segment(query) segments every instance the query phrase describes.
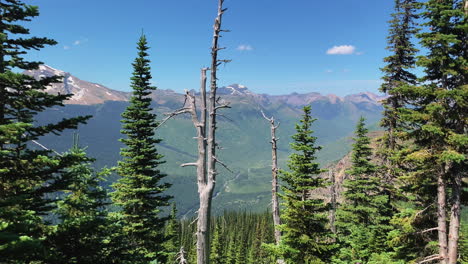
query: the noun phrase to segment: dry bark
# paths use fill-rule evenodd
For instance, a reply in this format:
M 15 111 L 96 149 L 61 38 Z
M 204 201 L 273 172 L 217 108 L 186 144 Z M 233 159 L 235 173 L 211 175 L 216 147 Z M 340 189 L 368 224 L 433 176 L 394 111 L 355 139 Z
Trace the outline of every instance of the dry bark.
M 330 169 L 329 174 L 331 184 L 330 191 L 330 195 L 331 199 L 330 201 L 331 205 L 330 218 L 330 228 L 333 233 L 336 234 L 336 227 L 335 223 L 336 217 L 337 199 L 336 188 L 336 182 L 335 175 L 333 169 Z M 334 240 L 336 240 L 335 237 Z
M 446 183 L 443 171 L 438 173 L 437 202 L 437 212 L 438 232 L 439 254 L 441 259 L 439 264 L 447 264 L 448 259 L 447 244 L 447 228 L 446 223 L 447 219 L 446 214 Z
M 278 174 L 279 168 L 278 170 L 277 151 L 277 143 L 278 139 L 276 136 L 276 130 L 279 126 L 279 122 L 276 126 L 274 117 L 269 118 L 262 112 L 263 117 L 270 123 L 271 136 L 272 152 L 272 211 L 274 226 L 274 234 L 276 245 L 279 245 L 281 238 L 281 233 L 277 226 L 281 225 L 279 204 L 278 197 Z
M 220 98 L 216 98 L 217 82 L 217 67 L 228 60 L 218 60 L 218 51 L 222 49 L 218 45 L 220 33 L 226 30 L 221 30 L 222 19 L 223 13 L 227 10 L 222 8 L 224 0 L 218 0 L 218 13 L 214 23 L 214 28 L 213 41 L 211 51 L 211 68 L 205 68 L 201 69 L 200 105 L 200 115 L 197 111 L 197 104 L 195 95 L 186 90 L 184 106 L 180 109 L 170 114 L 161 124 L 174 116 L 185 113 L 190 114 L 197 133 L 196 140 L 197 140 L 198 158 L 196 162 L 182 164 L 181 167 L 190 166 L 195 166 L 197 169 L 197 180 L 199 199 L 199 204 L 196 235 L 197 239 L 197 264 L 209 264 L 210 240 L 210 233 L 211 203 L 217 175 L 216 163 L 226 166 L 216 157 L 216 151 L 217 147 L 216 140 L 216 124 L 217 110 L 229 107 L 227 103 L 220 102 Z M 210 95 L 208 100 L 206 91 L 207 77 L 206 72 L 210 69 Z
M 462 172 L 456 172 L 454 182 L 452 187 L 453 189 L 452 199 L 453 203 L 451 209 L 449 230 L 448 243 L 448 264 L 456 264 L 458 257 L 458 247 L 460 224 L 461 197 L 462 187 Z
M 272 213 L 274 225 L 274 233 L 275 241 L 276 245 L 279 245 L 281 241 L 281 232 L 278 227 L 281 223 L 279 203 L 278 194 L 278 171 L 279 173 L 277 154 L 277 141 L 279 140 L 276 136 L 276 129 L 279 127 L 280 123 L 275 124 L 274 117 L 269 118 L 265 115 L 263 111 L 261 111 L 263 116 L 270 124 L 271 139 L 272 149 Z M 277 259 L 276 264 L 283 264 L 285 263 L 283 259 Z

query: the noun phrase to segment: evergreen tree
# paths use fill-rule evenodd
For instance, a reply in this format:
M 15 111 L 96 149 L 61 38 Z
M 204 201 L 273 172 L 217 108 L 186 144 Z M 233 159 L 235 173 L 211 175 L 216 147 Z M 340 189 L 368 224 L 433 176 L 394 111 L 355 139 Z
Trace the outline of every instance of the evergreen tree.
M 56 44 L 55 40 L 29 36 L 29 30 L 24 25 L 39 14 L 38 7 L 28 5 L 19 0 L 7 0 L 0 3 L 0 246 L 0 259 L 6 263 L 27 263 L 43 260 L 48 253 L 48 249 L 43 247 L 44 236 L 50 232 L 50 228 L 41 216 L 49 215 L 54 206 L 54 197 L 53 193 L 66 187 L 68 183 L 66 177 L 63 173 L 64 169 L 80 162 L 82 157 L 71 154 L 57 155 L 48 150 L 35 148 L 31 144 L 40 137 L 51 134 L 59 135 L 65 129 L 75 129 L 79 124 L 84 123 L 90 117 L 80 117 L 65 119 L 56 123 L 37 125 L 35 121 L 36 115 L 50 107 L 63 106 L 62 102 L 72 95 L 51 95 L 45 92 L 46 87 L 53 82 L 58 82 L 58 77 L 45 77 L 38 80 L 18 72 L 18 70 L 33 70 L 38 68 L 41 62 L 29 62 L 22 57 L 31 49 L 38 50 L 46 46 Z
M 385 252 L 386 248 L 385 242 L 388 231 L 391 229 L 389 223 L 391 216 L 391 209 L 388 205 L 388 201 L 389 197 L 385 193 L 382 187 L 382 179 L 378 177 L 376 165 L 371 162 L 372 154 L 372 150 L 370 146 L 370 139 L 367 135 L 368 131 L 365 127 L 365 120 L 362 116 L 357 124 L 352 153 L 352 167 L 347 173 L 350 177 L 344 181 L 344 201 L 337 211 L 337 219 L 336 224 L 338 233 L 338 237 L 341 247 L 336 262 L 350 263 L 359 262 L 367 262 L 373 253 L 378 253 Z
M 325 179 L 318 175 L 326 170 L 319 169 L 319 165 L 316 161 L 316 152 L 322 148 L 315 145 L 316 139 L 312 134 L 311 126 L 316 119 L 312 119 L 310 106 L 305 106 L 303 118 L 296 126 L 297 133 L 292 137 L 294 141 L 291 145 L 293 150 L 297 152 L 291 155 L 288 164 L 290 172 L 282 171 L 281 178 L 286 184 L 282 187 L 284 194 L 280 196 L 284 201 L 284 208 L 282 218 L 285 222 L 280 226 L 283 233 L 280 244 L 277 250 L 284 260 L 288 263 L 300 264 L 313 263 L 327 263 L 331 255 L 331 252 L 334 247 L 331 241 L 331 232 L 327 225 L 327 220 L 328 208 L 323 199 L 313 198 L 311 192 L 319 188 L 325 188 L 327 184 Z
M 168 264 L 174 264 L 178 253 L 180 249 L 180 236 L 179 231 L 180 233 L 179 223 L 177 220 L 177 211 L 175 203 L 173 203 L 171 212 L 169 220 L 167 222 L 165 229 L 165 236 L 166 242 L 163 244 L 166 262 Z
M 107 223 L 106 219 L 107 213 L 105 209 L 107 197 L 107 192 L 100 184 L 105 176 L 109 173 L 109 170 L 104 170 L 99 173 L 95 173 L 91 167 L 92 159 L 87 158 L 84 149 L 79 148 L 76 143 L 71 150 L 72 154 L 82 157 L 83 163 L 72 166 L 64 172 L 71 179 L 68 187 L 65 191 L 65 196 L 62 200 L 58 202 L 58 208 L 56 212 L 61 222 L 58 226 L 56 231 L 50 239 L 51 246 L 58 252 L 47 262 L 52 263 L 81 263 L 85 264 L 106 263 L 110 263 L 105 257 L 104 253 L 106 245 L 104 242 L 107 238 Z
M 152 113 L 150 93 L 157 88 L 150 85 L 151 76 L 147 50 L 148 48 L 146 38 L 143 34 L 138 41 L 138 55 L 133 64 L 134 71 L 131 79 L 133 91 L 130 104 L 122 115 L 123 128 L 122 133 L 128 137 L 120 140 L 127 146 L 120 151 L 124 159 L 118 163 L 117 171 L 121 178 L 112 186 L 116 190 L 112 195 L 114 203 L 122 209 L 117 213 L 122 225 L 128 248 L 127 253 L 133 263 L 145 263 L 157 259 L 163 262 L 163 244 L 165 240 L 163 229 L 167 218 L 160 216 L 161 208 L 167 206 L 170 197 L 164 194 L 170 184 L 160 182 L 166 175 L 160 172 L 158 166 L 163 163 L 162 155 L 158 153 L 156 146 L 161 140 L 155 138 L 154 130 L 157 126 L 156 116 Z
M 392 248 L 394 258 L 406 261 L 412 261 L 420 257 L 431 253 L 431 248 L 428 244 L 433 240 L 433 232 L 420 232 L 434 226 L 433 208 L 426 208 L 435 194 L 433 186 L 429 181 L 422 180 L 416 181 L 411 174 L 419 169 L 413 164 L 408 162 L 405 156 L 413 150 L 413 142 L 409 140 L 406 133 L 412 129 L 404 117 L 406 113 L 405 109 L 414 101 L 414 93 L 418 81 L 416 75 L 410 71 L 417 64 L 415 55 L 417 51 L 412 42 L 413 36 L 419 31 L 416 22 L 421 4 L 414 0 L 395 0 L 395 12 L 391 21 L 387 48 L 392 54 L 384 59 L 387 65 L 382 69 L 384 76 L 381 91 L 387 94 L 388 98 L 382 102 L 385 108 L 381 125 L 387 129 L 383 139 L 383 143 L 379 148 L 378 153 L 383 162 L 383 166 L 379 172 L 387 184 L 385 186 L 390 198 L 389 202 L 395 209 L 391 223 L 394 229 L 389 234 L 388 243 Z
M 411 105 L 403 110 L 402 120 L 408 125 L 409 129 L 405 136 L 415 145 L 405 157 L 416 169 L 406 178 L 414 183 L 423 183 L 432 187 L 437 192 L 435 203 L 433 198 L 421 206 L 421 212 L 426 208 L 434 208 L 431 204 L 436 204 L 437 213 L 433 210 L 425 210 L 424 213 L 433 213 L 433 218 L 437 216 L 438 248 L 438 255 L 442 258 L 441 263 L 456 263 L 458 238 L 459 234 L 462 185 L 462 180 L 468 170 L 467 161 L 468 137 L 466 133 L 468 126 L 468 87 L 467 83 L 468 73 L 467 53 L 468 49 L 468 36 L 466 32 L 468 22 L 465 1 L 459 0 L 429 0 L 424 5 L 422 16 L 425 20 L 425 30 L 418 34 L 422 46 L 428 50 L 427 54 L 418 58 L 417 64 L 424 68 L 423 85 L 406 91 L 405 95 L 412 99 Z M 450 217 L 446 214 L 450 207 Z
M 215 228 L 214 232 L 212 232 L 213 236 L 211 244 L 210 259 L 210 263 L 213 264 L 223 264 L 223 260 L 222 243 L 221 238 L 222 234 L 221 226 L 217 223 L 214 228 Z
M 384 111 L 381 125 L 386 128 L 386 134 L 384 140 L 384 147 L 389 151 L 393 151 L 397 149 L 397 139 L 400 131 L 404 128 L 404 124 L 401 122 L 399 109 L 407 104 L 408 100 L 405 96 L 404 92 L 416 85 L 417 76 L 410 71 L 415 67 L 416 60 L 415 55 L 418 50 L 414 46 L 412 39 L 418 31 L 416 27 L 417 12 L 419 5 L 416 0 L 395 0 L 395 11 L 392 15 L 393 19 L 390 22 L 390 26 L 387 49 L 391 52 L 390 56 L 383 59 L 386 65 L 382 70 L 384 74 L 383 78 L 383 83 L 380 90 L 388 95 L 387 99 L 383 101 Z M 390 152 L 385 156 L 391 156 Z
M 244 229 L 244 232 L 239 232 L 239 237 L 236 243 L 235 252 L 235 259 L 234 263 L 237 264 L 243 264 L 247 263 L 246 252 L 247 254 L 248 243 L 247 239 L 244 237 L 247 235 Z M 240 224 L 241 227 L 244 226 L 244 228 L 247 226 L 241 225 Z

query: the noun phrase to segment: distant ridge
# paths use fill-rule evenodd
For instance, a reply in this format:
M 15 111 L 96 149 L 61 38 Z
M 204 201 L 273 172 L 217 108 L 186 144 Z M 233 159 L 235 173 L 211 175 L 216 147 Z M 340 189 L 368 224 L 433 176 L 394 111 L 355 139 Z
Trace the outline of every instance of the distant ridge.
M 297 107 L 313 103 L 311 102 L 321 101 L 332 104 L 343 103 L 348 102 L 358 104 L 380 105 L 382 100 L 386 97 L 369 92 L 365 92 L 349 95 L 342 97 L 332 94 L 324 95 L 316 92 L 312 92 L 303 94 L 294 93 L 281 95 L 257 94 L 251 91 L 245 86 L 241 84 L 232 84 L 218 89 L 218 94 L 234 102 L 244 99 L 252 99 L 261 106 L 266 106 L 272 104 L 284 104 Z M 67 72 L 53 68 L 47 65 L 40 65 L 38 70 L 26 71 L 25 74 L 32 76 L 38 79 L 45 76 L 52 76 L 57 75 L 63 77 L 63 82 L 51 85 L 46 91 L 54 94 L 74 94 L 65 104 L 92 105 L 101 104 L 107 101 L 128 101 L 131 93 L 114 90 L 97 83 L 82 80 Z M 151 96 L 156 103 L 161 104 L 168 102 L 183 102 L 183 95 L 170 90 L 165 90 L 159 89 Z

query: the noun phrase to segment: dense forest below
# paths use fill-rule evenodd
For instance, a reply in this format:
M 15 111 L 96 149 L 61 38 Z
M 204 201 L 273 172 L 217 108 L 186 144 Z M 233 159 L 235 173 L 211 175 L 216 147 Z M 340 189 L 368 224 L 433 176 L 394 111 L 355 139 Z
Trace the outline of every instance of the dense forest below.
M 230 61 L 220 57 L 224 48 L 220 44 L 222 35 L 229 32 L 223 28 L 224 0 L 217 0 L 217 14 L 214 22 L 209 66 L 200 70 L 200 89 L 188 91 L 164 102 L 153 83 L 149 42 L 143 31 L 137 42 L 136 56 L 132 64 L 131 94 L 103 90 L 118 99 L 114 102 L 98 101 L 94 106 L 64 105 L 77 97 L 71 92 L 52 92 L 61 83 L 66 87 L 73 77 L 53 69 L 46 74 L 39 74 L 45 63 L 25 59 L 28 52 L 57 44 L 53 39 L 31 36 L 28 26 L 39 14 L 39 8 L 18 0 L 0 1 L 0 264 L 89 263 L 243 264 L 248 263 L 309 264 L 375 264 L 432 263 L 447 264 L 468 263 L 468 213 L 466 209 L 468 192 L 468 0 L 395 0 L 394 12 L 389 23 L 388 46 L 389 55 L 383 59 L 381 92 L 385 94 L 378 104 L 334 98 L 305 103 L 291 107 L 278 98 L 272 99 L 251 93 L 239 100 L 225 93 L 226 88 L 236 91 L 233 87 L 218 87 L 218 68 Z M 106 140 L 81 141 L 81 133 L 89 138 L 100 126 L 110 130 Z M 302 102 L 302 95 L 293 94 L 294 99 Z

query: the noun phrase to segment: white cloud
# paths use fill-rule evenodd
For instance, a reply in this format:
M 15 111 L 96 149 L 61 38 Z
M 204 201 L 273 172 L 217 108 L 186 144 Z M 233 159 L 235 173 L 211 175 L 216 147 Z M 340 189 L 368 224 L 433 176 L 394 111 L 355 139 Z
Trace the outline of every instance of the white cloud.
M 329 69 L 328 69 L 324 72 L 329 73 L 333 73 L 333 70 Z
M 252 51 L 253 49 L 254 48 L 250 45 L 246 45 L 242 44 L 244 45 L 239 45 L 237 48 L 237 50 L 242 51 Z
M 334 46 L 331 48 L 327 50 L 326 54 L 331 55 L 345 55 L 354 54 L 357 48 L 351 45 L 341 45 L 339 46 Z
M 63 47 L 64 50 L 69 50 L 70 48 L 71 47 L 66 45 L 64 46 Z
M 346 69 L 343 69 L 343 72 L 346 73 L 350 72 L 352 70 L 348 69 L 344 68 Z
M 83 38 L 81 39 L 75 40 L 73 43 L 73 45 L 77 46 L 85 43 L 89 41 L 88 40 L 87 38 Z

